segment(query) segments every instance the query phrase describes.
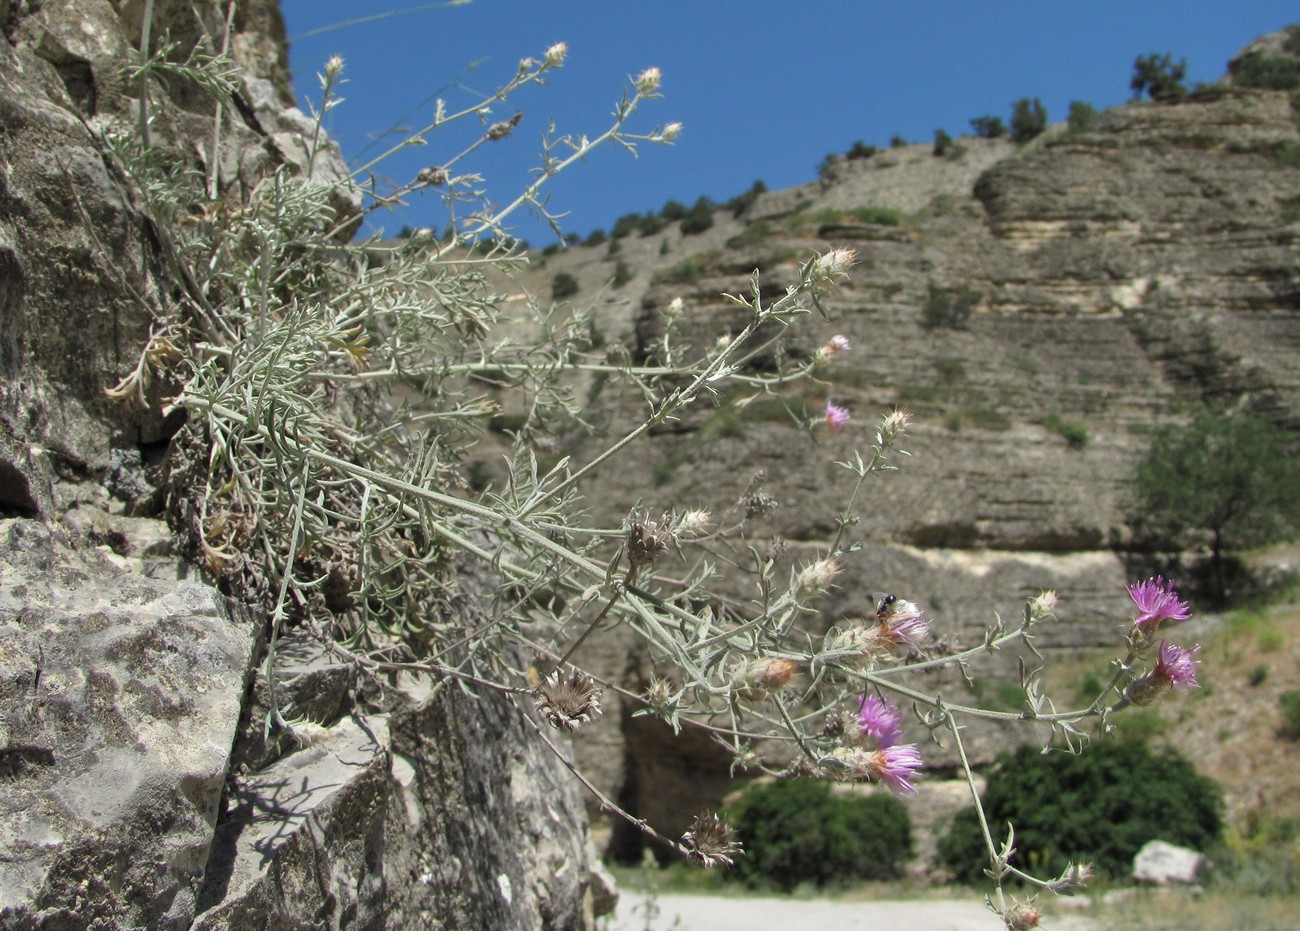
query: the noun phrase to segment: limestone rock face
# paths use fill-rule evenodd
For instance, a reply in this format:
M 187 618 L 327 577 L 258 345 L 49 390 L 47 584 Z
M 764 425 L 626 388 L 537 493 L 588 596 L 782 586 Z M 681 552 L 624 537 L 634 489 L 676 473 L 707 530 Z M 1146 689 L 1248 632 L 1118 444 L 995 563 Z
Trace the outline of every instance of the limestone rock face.
M 38 522 L 9 519 L 0 522 L 0 758 L 2 772 L 0 842 L 7 855 L 0 869 L 0 922 L 6 927 L 189 927 L 222 797 L 228 759 L 258 643 L 258 628 L 216 592 L 200 583 L 147 580 L 123 569 L 101 550 L 79 551 L 64 534 Z

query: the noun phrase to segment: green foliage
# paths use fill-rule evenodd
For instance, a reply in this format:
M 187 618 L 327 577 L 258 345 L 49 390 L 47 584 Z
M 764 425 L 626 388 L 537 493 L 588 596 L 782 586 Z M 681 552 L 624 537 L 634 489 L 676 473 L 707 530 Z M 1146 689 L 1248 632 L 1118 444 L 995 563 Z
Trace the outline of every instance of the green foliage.
M 1047 112 L 1038 97 L 1017 99 L 1013 104 L 1011 122 L 1011 140 L 1017 144 L 1024 144 L 1035 138 L 1045 130 L 1047 123 Z
M 898 134 L 894 134 L 891 138 L 889 144 L 890 148 L 899 148 L 908 146 L 909 144 L 905 138 Z
M 641 214 L 635 213 L 621 215 L 615 222 L 610 233 L 611 238 L 616 239 L 624 238 L 630 235 L 639 228 L 642 220 Z
M 560 300 L 577 294 L 580 289 L 577 279 L 570 273 L 561 271 L 556 273 L 552 279 L 551 291 L 553 300 Z
M 739 217 L 747 211 L 762 193 L 765 193 L 768 189 L 765 183 L 761 180 L 757 180 L 746 192 L 727 201 L 724 207 L 730 211 L 734 217 Z
M 1183 82 L 1186 76 L 1187 66 L 1186 58 L 1174 63 L 1170 52 L 1161 54 L 1153 53 L 1138 56 L 1134 63 L 1130 86 L 1135 100 L 1140 99 L 1145 94 L 1155 101 L 1172 101 L 1181 99 L 1187 95 L 1187 89 Z
M 932 154 L 936 157 L 954 157 L 960 154 L 960 149 L 946 131 L 941 128 L 935 130 Z
M 749 789 L 731 811 L 730 820 L 746 853 L 736 861 L 736 875 L 750 886 L 772 886 L 788 892 L 804 882 L 820 887 L 865 879 L 886 879 L 900 877 L 912 851 L 911 824 L 905 806 L 892 796 L 835 793 L 827 782 L 807 779 L 784 779 Z
M 685 205 L 675 200 L 668 200 L 663 206 L 660 211 L 659 216 L 664 220 L 668 222 L 674 222 L 682 219 L 687 215 L 688 211 Z
M 875 206 L 865 206 L 848 209 L 827 209 L 819 211 L 810 217 L 815 221 L 821 223 L 842 223 L 848 220 L 866 224 L 897 226 L 902 224 L 904 217 L 902 213 L 894 208 Z
M 1092 128 L 1096 113 L 1095 108 L 1090 104 L 1083 101 L 1075 100 L 1070 102 L 1067 124 L 1067 131 L 1072 134 L 1086 132 Z
M 1206 410 L 1197 414 L 1188 424 L 1165 427 L 1154 434 L 1149 452 L 1139 465 L 1134 478 L 1133 526 L 1140 534 L 1172 546 L 1184 545 L 1196 533 L 1209 535 L 1213 592 L 1222 595 L 1226 586 L 1224 555 L 1229 552 L 1271 544 L 1300 534 L 1300 461 L 1291 449 L 1294 439 L 1290 432 L 1259 416 L 1222 414 Z
M 1300 168 L 1300 143 L 1279 143 L 1272 151 L 1273 160 L 1278 166 L 1286 168 Z
M 603 229 L 594 229 L 583 241 L 583 245 L 593 247 L 600 245 L 606 241 L 607 235 Z
M 1003 137 L 1007 132 L 1005 124 L 1000 117 L 992 115 L 987 115 L 974 118 L 970 121 L 976 136 L 980 138 L 991 139 Z
M 1234 81 L 1238 86 L 1283 90 L 1300 88 L 1300 24 L 1287 27 L 1288 38 L 1283 42 L 1283 50 L 1291 54 L 1281 56 L 1268 55 L 1261 51 L 1253 51 L 1232 63 L 1231 70 Z
M 922 307 L 922 325 L 927 329 L 945 328 L 954 329 L 963 329 L 980 300 L 980 294 L 964 287 L 957 289 L 938 288 L 931 283 L 927 298 Z
M 688 256 L 671 268 L 660 271 L 656 277 L 660 282 L 682 284 L 691 283 L 703 275 L 716 261 L 719 253 L 711 250 L 706 252 L 696 253 Z
M 1149 840 L 1157 839 L 1206 851 L 1221 835 L 1222 791 L 1212 779 L 1198 774 L 1188 760 L 1171 750 L 1154 753 L 1141 741 L 1098 743 L 1078 755 L 1060 753 L 1042 754 L 1037 747 L 1025 747 L 1012 754 L 1003 754 L 990 772 L 983 805 L 996 843 L 1004 839 L 1007 822 L 1014 824 L 1018 865 L 1051 874 L 1061 872 L 1068 862 L 1090 862 L 1099 870 L 1115 876 L 1127 875 L 1136 852 Z M 939 859 L 963 882 L 980 882 L 988 857 L 974 808 L 959 813 L 939 843 Z
M 663 229 L 667 222 L 660 216 L 653 213 L 646 213 L 639 221 L 637 226 L 638 230 L 642 236 L 649 236 L 659 232 Z
M 700 197 L 681 222 L 680 228 L 683 235 L 693 235 L 701 233 L 712 227 L 714 222 L 713 213 L 715 208 L 713 202 L 706 197 Z
M 1051 412 L 1046 419 L 1044 425 L 1047 430 L 1060 436 L 1074 449 L 1081 449 L 1087 446 L 1089 439 L 1088 431 L 1086 425 L 1078 421 L 1064 419 L 1056 412 Z
M 866 159 L 873 156 L 880 150 L 875 146 L 866 144 L 860 140 L 856 140 L 845 154 L 845 159 L 850 160 Z
M 621 259 L 617 261 L 611 283 L 614 288 L 620 288 L 627 284 L 635 275 L 634 269 L 626 262 Z
M 1288 691 L 1279 696 L 1279 702 L 1284 722 L 1282 731 L 1283 735 L 1292 740 L 1300 740 L 1300 691 Z

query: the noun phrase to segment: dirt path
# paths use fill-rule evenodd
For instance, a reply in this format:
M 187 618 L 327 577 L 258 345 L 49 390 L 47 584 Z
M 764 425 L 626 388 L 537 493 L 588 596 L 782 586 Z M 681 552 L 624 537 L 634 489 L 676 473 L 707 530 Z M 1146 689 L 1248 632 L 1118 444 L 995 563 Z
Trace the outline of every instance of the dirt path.
M 607 926 L 608 931 L 894 931 L 1002 931 L 1002 922 L 984 907 L 982 900 L 832 902 L 766 898 L 659 895 L 651 905 L 659 910 L 648 918 L 646 895 L 624 891 L 617 912 Z M 1042 923 L 1047 931 L 1101 931 L 1101 924 L 1082 915 L 1050 914 Z

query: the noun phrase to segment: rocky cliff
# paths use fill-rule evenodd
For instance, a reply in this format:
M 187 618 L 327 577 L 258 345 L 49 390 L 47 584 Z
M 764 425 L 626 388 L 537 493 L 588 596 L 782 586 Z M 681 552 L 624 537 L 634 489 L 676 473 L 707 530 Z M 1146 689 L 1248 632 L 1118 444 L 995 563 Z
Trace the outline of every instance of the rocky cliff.
M 612 524 L 633 506 L 728 508 L 764 473 L 781 506 L 766 519 L 756 546 L 783 539 L 787 565 L 800 565 L 825 552 L 851 476 L 829 463 L 866 444 L 877 415 L 897 404 L 913 412 L 916 424 L 901 472 L 871 484 L 853 538 L 863 546 L 813 628 L 868 611 L 874 590 L 897 592 L 925 606 L 939 634 L 970 645 L 995 616 L 1015 617 L 1024 598 L 1046 588 L 1060 592 L 1059 621 L 1038 643 L 1049 653 L 1069 656 L 1114 645 L 1128 609 L 1123 583 L 1164 567 L 1155 554 L 1141 551 L 1128 525 L 1126 487 L 1152 427 L 1178 419 L 1190 403 L 1207 400 L 1262 413 L 1292 428 L 1300 427 L 1300 169 L 1300 113 L 1290 92 L 1237 86 L 1227 79 L 1175 103 L 1136 103 L 1102 113 L 1083 131 L 1057 125 L 1023 148 L 1004 140 L 962 139 L 956 156 L 936 157 L 929 146 L 910 146 L 829 164 L 821 179 L 797 188 L 761 193 L 738 211 L 718 210 L 711 229 L 685 236 L 676 222 L 653 234 L 548 255 L 522 286 L 545 295 L 552 275 L 566 271 L 581 285 L 574 302 L 594 301 L 598 335 L 634 358 L 653 358 L 673 298 L 686 302 L 677 332 L 698 348 L 736 331 L 743 322 L 722 293 L 747 293 L 750 272 L 759 269 L 769 294 L 780 294 L 805 256 L 836 247 L 856 248 L 860 260 L 823 321 L 814 317 L 790 333 L 781 351 L 806 359 L 833 333 L 847 334 L 854 348 L 826 369 L 826 384 L 786 396 L 786 403 L 817 418 L 827 399 L 849 408 L 854 419 L 838 438 L 798 432 L 780 406 L 734 407 L 738 394 L 656 432 L 627 454 L 628 469 L 588 492 L 588 501 Z M 610 714 L 579 749 L 610 791 L 622 786 L 630 807 L 670 833 L 684 821 L 677 800 L 722 792 L 729 784 L 722 755 L 702 741 L 696 752 L 668 752 L 654 725 Z M 654 665 L 615 629 L 589 645 L 585 659 L 609 675 L 649 675 Z M 586 415 L 614 434 L 640 417 L 639 399 L 605 395 L 589 404 Z M 974 739 L 974 756 L 987 760 L 1012 736 L 988 731 Z M 987 666 L 1014 679 L 1014 656 Z M 574 436 L 566 450 L 581 457 L 586 441 Z M 614 277 L 620 261 L 636 275 Z
M 582 928 L 593 922 L 592 865 L 579 786 L 549 751 L 525 737 L 519 712 L 509 703 L 398 677 L 379 695 L 365 694 L 351 670 L 292 636 L 277 654 L 284 697 L 318 724 L 303 744 L 265 736 L 265 615 L 233 601 L 179 559 L 161 515 L 165 459 L 183 416 L 160 413 L 169 385 L 145 379 L 143 406 L 116 400 L 106 391 L 134 367 L 169 302 L 193 299 L 168 247 L 168 231 L 141 207 L 141 191 L 126 178 L 115 140 L 139 129 L 139 94 L 148 93 L 149 135 L 169 168 L 205 179 L 213 210 L 236 210 L 248 191 L 279 166 L 299 164 L 310 122 L 288 102 L 282 21 L 276 2 L 7 2 L 0 4 L 0 491 L 0 925 L 6 928 Z M 174 42 L 170 63 L 226 51 L 236 66 L 232 92 L 212 95 L 165 67 L 141 78 L 139 48 L 146 33 L 154 50 Z M 335 151 L 316 163 L 315 170 L 337 178 L 346 170 Z

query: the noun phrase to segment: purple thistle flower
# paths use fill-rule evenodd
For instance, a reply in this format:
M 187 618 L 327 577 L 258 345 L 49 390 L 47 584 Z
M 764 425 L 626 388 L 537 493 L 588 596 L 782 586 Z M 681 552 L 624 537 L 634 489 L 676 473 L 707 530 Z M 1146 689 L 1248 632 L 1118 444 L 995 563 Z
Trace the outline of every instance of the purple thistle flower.
M 1128 585 L 1128 592 L 1138 609 L 1138 615 L 1134 625 L 1146 633 L 1152 633 L 1164 620 L 1179 621 L 1187 620 L 1191 615 L 1190 607 L 1178 597 L 1171 582 L 1166 582 L 1162 577 L 1158 576 L 1139 583 Z
M 902 716 L 898 709 L 880 697 L 872 696 L 864 699 L 861 703 L 858 719 L 858 727 L 861 735 L 872 740 L 877 748 L 886 748 L 896 745 L 902 735 L 901 730 Z
M 850 412 L 845 408 L 833 403 L 828 400 L 826 406 L 823 419 L 830 434 L 836 437 L 850 420 Z
M 894 644 L 904 642 L 911 646 L 917 646 L 919 641 L 928 635 L 929 628 L 921 610 L 913 602 L 886 596 L 877 611 L 877 617 L 882 627 L 882 633 Z
M 1186 649 L 1162 640 L 1159 650 L 1156 663 L 1151 672 L 1152 677 L 1159 680 L 1163 684 L 1173 688 L 1183 687 L 1188 688 L 1199 687 L 1196 678 L 1196 667 L 1200 661 L 1192 659 L 1200 649 L 1199 645 Z
M 924 763 L 915 744 L 908 744 L 880 748 L 873 753 L 866 767 L 871 777 L 887 786 L 893 791 L 914 795 L 917 791 L 911 780 Z

